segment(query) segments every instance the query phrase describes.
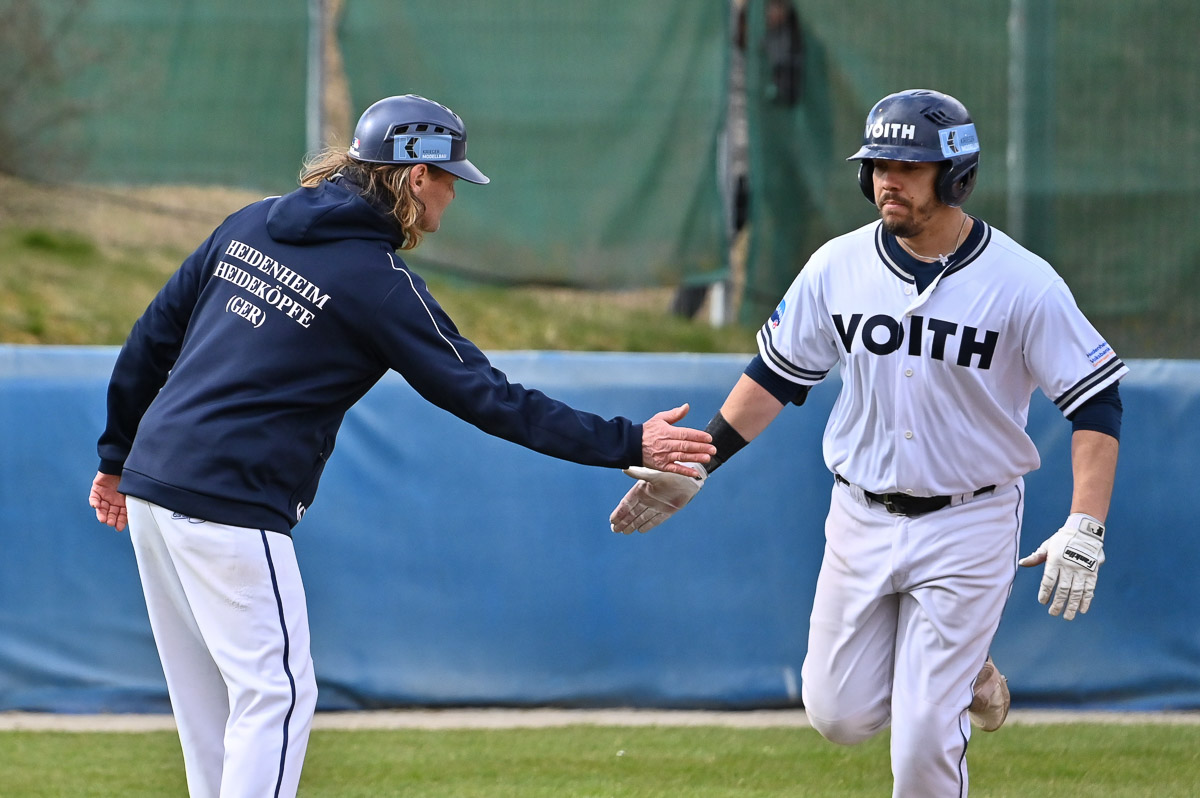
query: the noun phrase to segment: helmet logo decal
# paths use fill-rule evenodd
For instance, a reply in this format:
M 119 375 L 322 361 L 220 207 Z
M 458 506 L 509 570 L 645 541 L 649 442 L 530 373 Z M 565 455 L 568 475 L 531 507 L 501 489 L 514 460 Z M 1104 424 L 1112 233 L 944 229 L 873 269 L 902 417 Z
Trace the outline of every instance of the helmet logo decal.
M 424 135 L 418 136 L 400 135 L 393 138 L 393 160 L 400 162 L 425 161 L 451 161 L 451 153 L 452 137 L 448 135 Z
M 885 138 L 914 140 L 916 135 L 916 126 L 911 124 L 876 122 L 872 124 L 868 123 L 866 130 L 866 137 L 872 139 L 878 139 Z
M 943 156 L 949 159 L 980 151 L 979 141 L 974 124 L 967 124 L 942 129 L 938 131 Z

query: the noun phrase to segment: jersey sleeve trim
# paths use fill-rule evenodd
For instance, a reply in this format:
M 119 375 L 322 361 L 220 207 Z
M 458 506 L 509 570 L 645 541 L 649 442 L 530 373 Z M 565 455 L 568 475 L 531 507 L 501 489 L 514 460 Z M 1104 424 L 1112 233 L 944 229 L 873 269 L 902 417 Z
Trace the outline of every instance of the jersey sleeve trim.
M 779 374 L 768 366 L 761 355 L 756 355 L 743 371 L 744 374 L 766 390 L 782 404 L 786 404 L 795 400 L 801 392 L 807 392 L 808 386 L 797 387 L 796 382 Z
M 830 370 L 818 371 L 805 369 L 791 363 L 775 348 L 767 325 L 763 325 L 758 335 L 760 352 L 764 360 L 774 371 L 787 378 L 799 383 L 809 385 L 815 384 L 823 380 L 828 374 Z
M 1118 357 L 1112 360 L 1079 381 L 1056 399 L 1054 403 L 1065 416 L 1071 416 L 1083 403 L 1109 385 L 1116 383 L 1120 378 L 1128 374 L 1129 369 Z

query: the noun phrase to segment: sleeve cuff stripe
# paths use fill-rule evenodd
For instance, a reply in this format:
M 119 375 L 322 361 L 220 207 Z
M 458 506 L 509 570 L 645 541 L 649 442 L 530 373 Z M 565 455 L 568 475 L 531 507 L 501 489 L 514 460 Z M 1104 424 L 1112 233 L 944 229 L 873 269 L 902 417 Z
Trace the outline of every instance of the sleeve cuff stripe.
M 1120 359 L 1115 360 L 1082 379 L 1054 401 L 1055 405 L 1066 415 L 1070 414 L 1081 402 L 1101 389 L 1128 373 L 1128 369 Z
M 759 331 L 759 347 L 765 361 L 781 373 L 809 383 L 821 382 L 827 375 L 829 370 L 821 371 L 815 371 L 801 368 L 789 362 L 775 349 L 766 326 Z

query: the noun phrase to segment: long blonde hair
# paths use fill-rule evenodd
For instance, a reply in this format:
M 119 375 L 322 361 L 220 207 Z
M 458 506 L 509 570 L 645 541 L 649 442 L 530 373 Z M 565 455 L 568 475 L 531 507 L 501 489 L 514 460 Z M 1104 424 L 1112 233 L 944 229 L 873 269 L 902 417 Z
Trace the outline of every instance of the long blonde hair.
M 425 233 L 417 224 L 425 209 L 424 203 L 413 194 L 408 178 L 414 165 L 364 163 L 350 158 L 345 149 L 330 147 L 306 159 L 300 174 L 300 186 L 313 187 L 340 173 L 356 183 L 367 198 L 388 207 L 390 214 L 400 227 L 404 237 L 400 250 L 410 250 L 419 245 Z M 426 164 L 432 171 L 438 167 Z

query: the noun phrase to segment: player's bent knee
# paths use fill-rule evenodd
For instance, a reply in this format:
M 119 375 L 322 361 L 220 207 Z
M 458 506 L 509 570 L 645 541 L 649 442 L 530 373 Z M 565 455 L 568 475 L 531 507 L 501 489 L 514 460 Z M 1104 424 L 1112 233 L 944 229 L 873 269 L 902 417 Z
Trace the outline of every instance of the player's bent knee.
M 831 742 L 842 745 L 854 745 L 867 741 L 888 725 L 889 720 L 886 711 L 866 710 L 840 719 L 828 719 L 815 714 L 811 708 L 806 708 L 806 713 L 813 728 L 819 732 L 823 738 Z

